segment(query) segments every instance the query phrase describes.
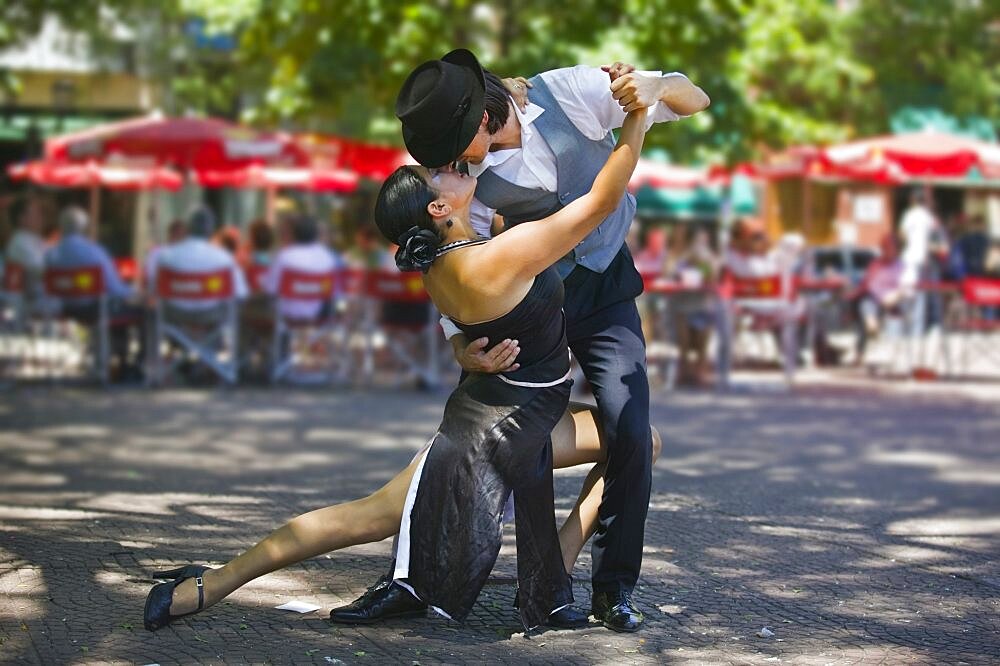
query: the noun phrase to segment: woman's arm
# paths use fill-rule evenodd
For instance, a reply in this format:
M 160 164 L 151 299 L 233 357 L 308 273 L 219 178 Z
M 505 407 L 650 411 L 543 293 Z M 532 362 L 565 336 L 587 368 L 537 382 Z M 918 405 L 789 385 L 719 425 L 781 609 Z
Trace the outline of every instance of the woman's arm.
M 628 114 L 622 127 L 618 142 L 604 166 L 598 174 L 590 191 L 552 215 L 537 221 L 522 223 L 508 230 L 484 246 L 482 252 L 482 264 L 494 266 L 508 276 L 533 277 L 553 264 L 570 251 L 615 210 L 624 194 L 637 162 L 643 144 L 646 109 L 639 109 Z

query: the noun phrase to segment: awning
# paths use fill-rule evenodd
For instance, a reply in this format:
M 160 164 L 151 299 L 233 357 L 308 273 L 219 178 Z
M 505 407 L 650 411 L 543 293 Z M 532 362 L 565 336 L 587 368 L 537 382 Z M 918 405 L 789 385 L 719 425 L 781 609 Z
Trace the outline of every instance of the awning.
M 686 219 L 710 219 L 719 216 L 723 199 L 719 192 L 700 187 L 692 188 L 661 188 L 644 185 L 636 191 L 637 212 L 642 215 Z

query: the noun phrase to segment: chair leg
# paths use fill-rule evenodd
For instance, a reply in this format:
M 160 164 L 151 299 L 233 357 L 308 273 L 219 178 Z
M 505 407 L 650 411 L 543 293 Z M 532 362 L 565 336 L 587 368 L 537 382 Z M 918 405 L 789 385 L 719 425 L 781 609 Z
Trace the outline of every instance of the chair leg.
M 786 383 L 790 385 L 793 383 L 795 370 L 797 363 L 798 348 L 797 339 L 797 324 L 794 320 L 783 322 L 781 333 L 782 350 L 781 351 L 784 374 Z

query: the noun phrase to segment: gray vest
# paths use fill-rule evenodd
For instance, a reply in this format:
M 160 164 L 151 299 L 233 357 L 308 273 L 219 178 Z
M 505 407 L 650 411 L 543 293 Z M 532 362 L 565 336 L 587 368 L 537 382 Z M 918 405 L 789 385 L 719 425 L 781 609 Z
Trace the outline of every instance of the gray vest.
M 501 178 L 488 169 L 479 176 L 475 195 L 477 199 L 503 216 L 507 225 L 514 225 L 548 216 L 572 201 L 589 192 L 599 171 L 603 167 L 614 147 L 614 141 L 610 131 L 601 141 L 593 141 L 582 134 L 562 110 L 541 78 L 537 75 L 530 80 L 533 86 L 529 91 L 529 100 L 546 110 L 533 123 L 555 156 L 557 177 L 557 193 L 519 186 Z M 597 273 L 604 272 L 621 248 L 636 210 L 635 198 L 627 192 L 616 209 L 568 255 L 558 262 L 556 268 L 564 279 L 577 264 Z

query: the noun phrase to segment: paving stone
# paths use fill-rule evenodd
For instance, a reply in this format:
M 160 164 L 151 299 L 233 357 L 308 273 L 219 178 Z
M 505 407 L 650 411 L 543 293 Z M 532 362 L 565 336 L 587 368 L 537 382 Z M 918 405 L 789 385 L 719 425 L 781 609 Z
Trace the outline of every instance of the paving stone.
M 151 571 L 190 562 L 221 563 L 299 512 L 369 494 L 404 466 L 432 432 L 443 407 L 443 394 L 273 390 L 203 391 L 108 391 L 30 387 L 6 391 L 0 414 L 0 663 L 181 663 L 454 664 L 517 663 L 560 664 L 737 663 L 744 664 L 995 663 L 1000 660 L 1000 412 L 996 396 L 973 398 L 966 387 L 898 392 L 875 386 L 827 383 L 799 386 L 794 392 L 676 393 L 654 395 L 652 417 L 665 439 L 664 454 L 656 467 L 637 600 L 648 615 L 640 634 L 616 634 L 596 625 L 574 632 L 547 631 L 525 637 L 512 607 L 516 565 L 510 528 L 496 570 L 464 626 L 433 616 L 366 627 L 331 626 L 327 609 L 354 599 L 387 568 L 390 540 L 322 556 L 255 581 L 204 614 L 183 619 L 154 634 L 143 631 L 141 613 Z M 557 511 L 566 515 L 586 470 L 569 470 L 556 473 Z M 575 572 L 574 593 L 580 608 L 589 608 L 589 552 L 584 552 Z M 320 604 L 320 612 L 301 615 L 272 608 L 292 598 Z M 766 625 L 775 636 L 757 636 Z

